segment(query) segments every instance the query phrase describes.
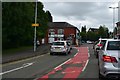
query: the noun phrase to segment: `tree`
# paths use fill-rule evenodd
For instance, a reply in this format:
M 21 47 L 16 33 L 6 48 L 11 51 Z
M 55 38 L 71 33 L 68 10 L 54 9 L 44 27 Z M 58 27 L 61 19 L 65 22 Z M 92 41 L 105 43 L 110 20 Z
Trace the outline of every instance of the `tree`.
M 48 20 L 49 22 L 53 22 L 53 20 L 50 12 L 48 11 L 46 11 L 46 13 L 48 16 Z
M 85 32 L 86 34 L 86 25 L 82 27 L 81 32 Z
M 109 36 L 109 32 L 108 34 L 109 31 L 107 27 L 106 28 L 104 24 L 103 26 L 100 26 L 99 29 L 98 34 L 99 32 L 99 37 L 104 38 L 108 38 Z
M 87 39 L 91 41 L 96 41 L 97 39 L 98 34 L 94 33 L 96 32 L 88 31 L 87 34 Z
M 86 41 L 87 39 L 86 29 L 86 25 L 81 28 L 81 33 L 80 34 L 83 41 Z
M 35 2 L 3 2 L 2 5 L 2 39 L 3 49 L 15 48 L 17 47 L 24 46 L 33 45 L 34 31 L 34 27 L 33 27 L 30 25 L 36 21 L 34 21 L 35 11 Z M 49 17 L 50 13 L 49 11 L 49 15 L 43 10 L 43 6 L 44 7 L 42 3 L 40 2 L 38 2 L 38 12 L 37 23 L 41 24 L 39 25 L 41 26 L 37 28 L 37 35 L 40 37 L 44 37 L 46 33 L 47 29 L 47 24 L 49 21 Z
M 81 36 L 81 40 L 86 41 L 87 40 L 86 33 L 85 32 L 81 32 L 80 34 Z

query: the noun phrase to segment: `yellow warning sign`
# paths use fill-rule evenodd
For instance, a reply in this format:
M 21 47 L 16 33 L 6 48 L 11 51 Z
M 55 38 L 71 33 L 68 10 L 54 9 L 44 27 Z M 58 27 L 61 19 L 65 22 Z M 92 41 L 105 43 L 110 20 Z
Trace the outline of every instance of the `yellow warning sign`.
M 40 25 L 38 24 L 32 24 L 33 27 L 38 27 Z

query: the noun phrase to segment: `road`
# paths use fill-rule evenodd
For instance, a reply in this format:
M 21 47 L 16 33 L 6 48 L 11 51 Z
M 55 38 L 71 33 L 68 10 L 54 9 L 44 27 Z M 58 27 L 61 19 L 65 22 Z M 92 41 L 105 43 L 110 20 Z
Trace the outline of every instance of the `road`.
M 60 78 L 58 79 L 64 78 L 62 79 L 67 78 L 81 79 L 84 78 L 98 78 L 98 69 L 97 60 L 94 55 L 92 47 L 92 44 L 85 44 L 80 47 L 75 47 L 71 50 L 70 54 L 66 55 L 55 55 L 51 56 L 49 53 L 35 57 L 26 59 L 19 61 L 14 62 L 6 64 L 2 66 L 2 73 L 0 73 L 1 76 L 2 74 L 2 78 L 13 79 L 13 78 L 18 79 L 18 78 L 22 80 L 25 79 L 37 80 L 41 80 L 43 78 Z
M 90 52 L 89 62 L 86 68 L 86 70 L 78 77 L 82 78 L 95 79 L 96 80 L 97 79 L 98 80 L 99 76 L 98 71 L 98 59 L 95 57 L 94 52 L 92 46 L 92 44 L 88 44 L 90 45 L 86 44 L 82 46 L 84 46 L 87 47 L 85 46 L 89 47 L 89 54 Z

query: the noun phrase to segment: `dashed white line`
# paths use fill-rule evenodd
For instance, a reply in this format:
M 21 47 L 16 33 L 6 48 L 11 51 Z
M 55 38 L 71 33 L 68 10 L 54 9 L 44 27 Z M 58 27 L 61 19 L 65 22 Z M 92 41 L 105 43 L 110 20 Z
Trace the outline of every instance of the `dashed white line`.
M 88 51 L 88 59 L 90 57 L 89 48 L 90 47 L 87 47 Z
M 77 53 L 73 56 L 75 57 L 78 53 Z
M 71 60 L 71 58 L 69 59 L 63 63 L 53 69 L 58 69 L 56 68 L 60 67 L 66 63 Z
M 90 53 L 88 51 L 88 59 L 90 57 Z
M 83 69 L 81 70 L 84 71 L 85 70 L 89 61 L 89 59 L 88 59 Z
M 88 51 L 89 53 L 89 47 L 87 47 Z

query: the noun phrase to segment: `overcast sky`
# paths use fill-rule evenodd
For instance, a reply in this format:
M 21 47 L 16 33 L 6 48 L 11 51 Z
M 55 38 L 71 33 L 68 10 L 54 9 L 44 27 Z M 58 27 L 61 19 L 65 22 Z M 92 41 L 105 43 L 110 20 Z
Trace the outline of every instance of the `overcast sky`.
M 104 25 L 111 31 L 113 31 L 113 9 L 108 8 L 111 6 L 113 7 L 114 6 L 118 6 L 118 3 L 116 2 L 65 2 L 63 1 L 59 2 L 55 1 L 55 2 L 53 1 L 49 2 L 45 1 L 47 2 L 42 2 L 44 6 L 44 10 L 49 10 L 51 14 L 53 17 L 53 22 L 67 22 L 79 28 L 81 28 L 81 26 L 86 25 L 87 27 L 87 29 L 91 27 L 92 28 L 99 28 L 100 25 Z M 115 22 L 119 21 L 118 20 L 118 9 L 115 10 L 116 16 L 115 14 L 116 19 L 115 17 Z

